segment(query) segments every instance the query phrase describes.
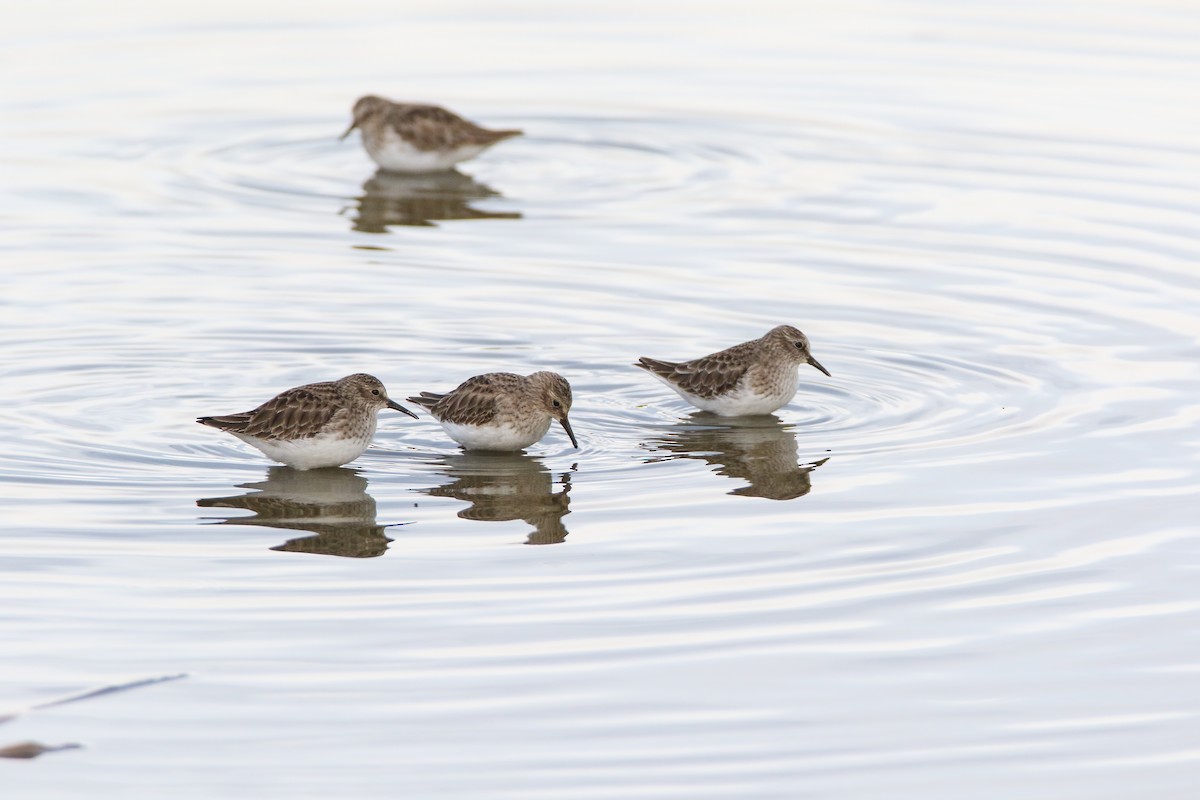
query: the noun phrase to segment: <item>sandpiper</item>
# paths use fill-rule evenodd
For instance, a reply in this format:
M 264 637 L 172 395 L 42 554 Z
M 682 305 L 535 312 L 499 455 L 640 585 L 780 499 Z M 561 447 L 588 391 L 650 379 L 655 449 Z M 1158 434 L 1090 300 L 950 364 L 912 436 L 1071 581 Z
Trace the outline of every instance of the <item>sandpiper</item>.
M 800 364 L 807 363 L 829 376 L 829 372 L 810 354 L 808 338 L 794 326 L 782 325 L 774 328 L 761 337 L 703 357 L 683 362 L 669 362 L 642 356 L 635 365 L 653 374 L 695 407 L 722 416 L 737 416 L 770 414 L 790 401 L 798 389 Z
M 427 392 L 406 399 L 428 409 L 451 438 L 467 450 L 507 451 L 521 450 L 544 438 L 552 419 L 557 419 L 576 448 L 578 444 L 568 419 L 572 398 L 571 388 L 566 379 L 554 372 L 540 371 L 527 376 L 501 372 L 484 374 L 470 378 L 448 393 L 442 394 Z
M 274 460 L 300 470 L 341 466 L 355 459 L 366 450 L 376 430 L 377 412 L 387 407 L 416 418 L 416 414 L 388 398 L 384 385 L 373 375 L 356 373 L 334 381 L 309 384 L 287 390 L 251 411 L 229 415 L 199 417 L 196 422 L 225 431 L 255 447 Z
M 384 170 L 409 173 L 420 173 L 442 171 L 473 157 L 497 142 L 523 134 L 519 129 L 491 130 L 479 126 L 441 107 L 434 105 L 395 102 L 369 94 L 359 99 L 352 108 L 353 122 L 340 139 L 344 139 L 356 128 L 360 128 L 364 146 L 369 156 Z

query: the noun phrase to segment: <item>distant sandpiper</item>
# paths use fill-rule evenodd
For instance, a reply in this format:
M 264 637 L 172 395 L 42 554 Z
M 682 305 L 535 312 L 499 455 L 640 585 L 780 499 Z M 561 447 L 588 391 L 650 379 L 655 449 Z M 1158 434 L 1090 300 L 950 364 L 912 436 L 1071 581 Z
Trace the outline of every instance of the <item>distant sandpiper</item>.
M 797 391 L 799 382 L 798 368 L 800 364 L 809 364 L 829 376 L 829 372 L 810 354 L 808 338 L 795 327 L 784 325 L 774 328 L 762 337 L 700 358 L 683 362 L 668 362 L 642 356 L 635 365 L 653 374 L 695 407 L 722 416 L 737 416 L 770 414 L 790 401 Z
M 547 434 L 552 419 L 557 419 L 576 448 L 578 444 L 568 419 L 568 413 L 572 404 L 572 390 L 566 379 L 554 372 L 540 371 L 527 376 L 501 372 L 484 374 L 470 378 L 450 392 L 443 394 L 424 392 L 407 400 L 428 409 L 452 439 L 468 450 L 509 451 L 521 450 L 537 442 Z
M 355 128 L 360 128 L 364 146 L 369 156 L 384 170 L 407 173 L 422 173 L 446 170 L 458 163 L 471 158 L 500 141 L 523 134 L 520 130 L 488 130 L 438 106 L 395 102 L 370 94 L 359 99 L 353 107 L 353 121 L 341 138 L 345 139 Z
M 417 418 L 414 413 L 389 399 L 382 383 L 372 375 L 358 373 L 334 381 L 309 384 L 287 390 L 251 411 L 229 415 L 199 417 L 196 422 L 225 431 L 255 447 L 272 459 L 300 470 L 340 466 L 354 460 L 366 450 L 376 430 L 377 412 L 387 407 Z

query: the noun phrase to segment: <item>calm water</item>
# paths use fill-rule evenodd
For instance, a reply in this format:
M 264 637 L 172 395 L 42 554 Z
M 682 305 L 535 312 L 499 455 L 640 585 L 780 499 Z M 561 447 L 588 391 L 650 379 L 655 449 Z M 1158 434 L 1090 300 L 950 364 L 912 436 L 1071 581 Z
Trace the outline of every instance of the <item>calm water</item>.
M 185 673 L 186 678 L 32 712 L 0 727 L 0 745 L 27 740 L 85 748 L 0 764 L 5 798 L 1053 798 L 1191 797 L 1200 781 L 1200 530 L 1200 288 L 1199 13 L 1188 3 L 867 3 L 621 6 L 351 3 L 320 9 L 283 4 L 40 4 L 3 11 L 0 366 L 0 712 L 111 684 Z M 557 428 L 523 456 L 463 455 L 430 420 L 383 414 L 375 446 L 348 469 L 296 474 L 192 418 L 249 408 L 285 387 L 362 370 L 380 375 L 395 396 L 450 387 L 481 370 L 561 370 L 575 385 L 576 452 Z M 724 423 L 700 417 L 630 363 L 639 355 L 693 358 L 786 323 L 802 327 L 832 379 L 807 369 L 798 398 L 774 417 Z M 367 92 L 443 103 L 487 125 L 528 131 L 446 177 L 377 176 L 355 138 L 339 143 L 353 99 Z

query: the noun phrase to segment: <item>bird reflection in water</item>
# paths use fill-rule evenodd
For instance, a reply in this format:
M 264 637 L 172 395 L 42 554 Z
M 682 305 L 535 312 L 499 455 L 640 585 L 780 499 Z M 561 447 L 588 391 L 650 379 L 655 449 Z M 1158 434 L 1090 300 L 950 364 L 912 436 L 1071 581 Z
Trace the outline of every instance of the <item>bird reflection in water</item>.
M 385 233 L 389 226 L 433 226 L 435 221 L 477 219 L 521 219 L 520 212 L 481 210 L 470 205 L 470 201 L 503 197 L 500 193 L 456 170 L 421 174 L 401 174 L 379 170 L 363 184 L 364 194 L 358 198 L 353 220 L 353 230 L 371 233 Z
M 429 496 L 454 498 L 472 504 L 456 514 L 463 519 L 489 521 L 521 520 L 535 528 L 529 533 L 526 544 L 554 544 L 564 542 L 568 532 L 561 519 L 569 513 L 570 472 L 563 472 L 559 481 L 562 491 L 553 492 L 555 481 L 552 472 L 537 458 L 518 453 L 466 452 L 442 458 L 438 468 L 451 482 L 441 486 L 420 490 Z
M 383 531 L 389 526 L 376 523 L 376 500 L 366 492 L 367 480 L 351 469 L 342 468 L 301 471 L 282 466 L 269 469 L 265 481 L 243 484 L 239 488 L 254 490 L 247 494 L 197 500 L 197 506 L 204 508 L 242 509 L 254 512 L 254 516 L 230 516 L 217 520 L 216 524 L 263 526 L 310 532 L 314 535 L 291 539 L 271 550 L 362 558 L 376 557 L 384 554 L 391 539 Z
M 829 459 L 825 458 L 808 463 L 799 463 L 797 439 L 794 432 L 773 415 L 736 418 L 724 418 L 702 413 L 693 415 L 690 421 L 666 430 L 661 438 L 649 441 L 644 445 L 654 451 L 665 451 L 672 454 L 653 457 L 646 461 L 653 462 L 682 458 L 699 459 L 715 467 L 717 474 L 745 481 L 748 485 L 732 490 L 728 494 L 779 500 L 791 500 L 808 494 L 811 489 L 811 472 Z

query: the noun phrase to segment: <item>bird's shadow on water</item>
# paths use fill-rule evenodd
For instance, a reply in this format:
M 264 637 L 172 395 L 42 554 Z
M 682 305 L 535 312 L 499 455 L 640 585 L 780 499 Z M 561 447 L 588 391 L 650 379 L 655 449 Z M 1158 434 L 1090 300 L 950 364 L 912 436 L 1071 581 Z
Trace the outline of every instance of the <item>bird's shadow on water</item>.
M 727 494 L 779 500 L 792 500 L 808 494 L 812 488 L 812 472 L 827 461 L 827 457 L 805 463 L 800 462 L 797 437 L 793 430 L 774 415 L 732 418 L 697 412 L 686 421 L 663 430 L 659 436 L 645 442 L 643 446 L 655 454 L 646 459 L 647 463 L 681 459 L 697 459 L 715 467 L 716 474 L 744 481 L 746 485 L 732 490 Z
M 384 233 L 392 226 L 434 226 L 436 221 L 483 219 L 521 219 L 522 213 L 510 211 L 490 211 L 472 206 L 472 201 L 503 198 L 499 192 L 467 175 L 456 170 L 419 174 L 403 174 L 379 170 L 363 184 L 363 194 L 355 199 L 355 204 L 343 210 L 343 214 L 350 214 L 353 230 L 370 233 Z
M 418 490 L 432 497 L 450 497 L 470 504 L 456 514 L 461 519 L 484 521 L 523 521 L 533 527 L 525 544 L 554 544 L 563 542 L 568 534 L 563 519 L 569 512 L 572 467 L 556 480 L 553 473 L 539 458 L 520 453 L 464 452 L 441 457 L 434 465 L 435 469 L 450 480 L 447 484 Z
M 262 526 L 309 532 L 310 535 L 290 539 L 271 550 L 360 558 L 383 556 L 391 540 L 384 532 L 389 525 L 377 522 L 376 500 L 366 492 L 368 481 L 351 468 L 332 468 L 304 471 L 278 466 L 270 468 L 264 481 L 242 484 L 238 488 L 252 490 L 244 494 L 196 500 L 200 508 L 245 510 L 253 512 L 252 516 L 234 515 L 205 519 L 216 524 Z

